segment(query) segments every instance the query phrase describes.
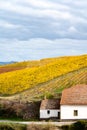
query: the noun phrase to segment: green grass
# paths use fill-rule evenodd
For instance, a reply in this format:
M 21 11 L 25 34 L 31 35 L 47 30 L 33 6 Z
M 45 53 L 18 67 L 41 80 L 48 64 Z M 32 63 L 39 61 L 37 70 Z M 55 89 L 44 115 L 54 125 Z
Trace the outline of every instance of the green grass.
M 13 118 L 9 117 L 9 118 L 4 117 L 0 117 L 0 120 L 4 120 L 15 121 L 26 121 L 21 118 L 17 117 L 11 117 Z

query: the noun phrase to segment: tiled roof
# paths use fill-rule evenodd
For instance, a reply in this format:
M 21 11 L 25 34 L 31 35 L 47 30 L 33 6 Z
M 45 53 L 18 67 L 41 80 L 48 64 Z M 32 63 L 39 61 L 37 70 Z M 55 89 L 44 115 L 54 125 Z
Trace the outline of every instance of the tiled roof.
M 58 99 L 44 99 L 46 100 L 42 100 L 40 108 L 41 110 L 44 109 L 42 110 L 49 109 L 59 109 L 60 107 L 60 100 Z
M 66 89 L 62 92 L 62 96 L 60 104 L 63 105 L 87 105 L 87 85 L 78 85 L 74 86 L 70 88 Z

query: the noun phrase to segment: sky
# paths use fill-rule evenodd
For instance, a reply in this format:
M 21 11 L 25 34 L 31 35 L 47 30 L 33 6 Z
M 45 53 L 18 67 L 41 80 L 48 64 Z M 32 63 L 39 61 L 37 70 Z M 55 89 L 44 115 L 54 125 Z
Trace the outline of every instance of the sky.
M 42 58 L 55 57 L 70 55 L 78 55 L 87 54 L 87 4 L 87 0 L 0 0 L 0 61 L 17 61 L 34 60 L 38 60 Z

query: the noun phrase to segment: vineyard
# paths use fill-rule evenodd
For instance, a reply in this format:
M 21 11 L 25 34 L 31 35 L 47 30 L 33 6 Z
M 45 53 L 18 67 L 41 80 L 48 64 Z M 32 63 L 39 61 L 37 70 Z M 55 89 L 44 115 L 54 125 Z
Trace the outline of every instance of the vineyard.
M 58 60 L 58 58 L 51 58 L 47 59 L 43 59 L 35 61 L 28 61 L 20 62 L 16 62 L 14 63 L 1 66 L 0 67 L 0 73 L 4 73 L 12 71 L 19 70 L 26 68 L 30 68 L 42 66 L 52 62 L 56 60 Z
M 55 96 L 59 97 L 57 96 L 61 95 L 63 89 L 70 87 L 74 85 L 81 84 L 87 84 L 87 67 L 85 68 L 83 68 L 69 73 L 62 76 L 60 76 L 56 78 L 54 78 L 54 79 L 44 83 L 31 88 L 32 89 L 29 89 L 21 93 L 14 96 L 12 97 L 16 100 L 21 100 L 25 102 L 26 101 L 35 100 L 33 101 L 37 100 L 36 101 L 39 99 L 42 99 L 45 95 L 50 94 L 54 96 L 55 98 Z
M 67 87 L 71 87 L 70 86 L 77 83 L 75 82 L 78 81 L 78 83 L 87 83 L 83 80 L 87 78 L 87 55 L 82 55 L 84 56 L 78 56 L 64 57 L 48 59 L 44 59 L 40 61 L 29 62 L 16 63 L 12 65 L 7 65 L 8 68 L 8 66 L 13 67 L 11 66 L 18 67 L 19 63 L 21 65 L 19 66 L 25 67 L 20 69 L 22 70 L 16 70 L 16 69 L 13 71 L 4 73 L 0 74 L 0 94 L 3 95 L 10 95 L 22 92 L 26 90 L 32 91 L 33 90 L 31 89 L 36 90 L 34 93 L 36 92 L 36 96 L 38 93 L 39 95 L 44 93 L 46 89 L 46 91 L 58 92 L 63 91 L 61 90 Z M 73 73 L 76 72 L 75 75 L 74 74 L 70 79 L 70 73 L 73 74 L 71 73 L 75 74 Z M 67 78 L 66 76 L 69 74 L 69 75 Z M 43 85 L 46 84 L 46 87 Z M 38 88 L 38 89 L 33 89 L 34 88 Z M 59 79 L 58 81 L 55 79 Z M 39 88 L 37 86 L 41 86 Z M 23 64 L 25 63 L 25 65 Z M 4 67 L 6 67 L 5 65 Z M 81 78 L 82 76 L 82 80 Z M 43 86 L 45 87 L 42 87 Z

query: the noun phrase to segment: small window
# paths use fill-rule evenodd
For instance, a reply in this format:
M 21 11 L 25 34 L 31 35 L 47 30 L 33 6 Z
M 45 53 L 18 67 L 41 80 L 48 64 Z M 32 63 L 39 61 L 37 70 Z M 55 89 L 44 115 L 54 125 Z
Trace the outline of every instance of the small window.
M 49 111 L 48 109 L 47 114 L 50 114 L 50 110 Z
M 74 116 L 78 116 L 78 110 L 74 110 Z

